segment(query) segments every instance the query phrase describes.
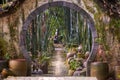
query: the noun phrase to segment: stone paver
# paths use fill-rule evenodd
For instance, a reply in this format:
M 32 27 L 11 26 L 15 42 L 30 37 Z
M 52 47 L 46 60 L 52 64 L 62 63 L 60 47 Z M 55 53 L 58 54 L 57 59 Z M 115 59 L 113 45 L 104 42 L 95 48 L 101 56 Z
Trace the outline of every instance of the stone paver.
M 68 72 L 68 70 L 65 64 L 65 55 L 64 57 L 65 53 L 64 55 L 63 50 L 62 48 L 57 48 L 55 53 L 54 53 L 52 58 L 51 61 L 49 71 L 50 69 L 49 73 L 50 71 L 53 75 L 54 76 L 67 76 Z
M 10 77 L 8 78 L 4 80 L 98 80 L 94 77 Z

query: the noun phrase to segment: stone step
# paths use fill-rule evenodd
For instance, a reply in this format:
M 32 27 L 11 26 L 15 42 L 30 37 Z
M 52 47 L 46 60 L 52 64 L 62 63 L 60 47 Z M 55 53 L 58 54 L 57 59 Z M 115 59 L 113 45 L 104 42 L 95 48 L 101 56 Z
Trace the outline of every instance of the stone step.
M 5 79 L 3 80 L 98 80 L 94 77 L 9 77 Z

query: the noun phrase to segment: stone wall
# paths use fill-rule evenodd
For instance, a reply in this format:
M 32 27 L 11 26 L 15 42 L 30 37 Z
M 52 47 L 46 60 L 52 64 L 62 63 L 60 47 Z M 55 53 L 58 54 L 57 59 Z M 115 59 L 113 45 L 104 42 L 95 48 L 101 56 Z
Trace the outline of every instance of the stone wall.
M 3 17 L 0 17 L 0 35 L 4 37 L 9 43 L 9 45 L 13 47 L 17 54 L 18 52 L 19 54 L 19 42 L 20 34 L 22 27 L 22 26 L 24 23 L 24 22 L 31 12 L 35 10 L 38 6 L 48 2 L 49 1 L 54 1 L 52 0 L 25 0 L 23 4 L 19 7 L 18 6 L 17 11 L 11 14 L 7 15 Z M 119 55 L 120 51 L 120 43 L 117 37 L 117 36 L 114 35 L 114 33 L 111 33 L 111 26 L 113 25 L 110 25 L 110 20 L 106 26 L 106 24 L 102 24 L 105 22 L 104 21 L 100 19 L 106 16 L 106 14 L 97 6 L 96 6 L 97 4 L 92 1 L 94 0 L 62 0 L 65 1 L 72 2 L 78 5 L 83 8 L 93 17 L 96 24 L 96 28 L 99 33 L 98 34 L 100 39 L 102 39 L 102 41 L 98 40 L 98 42 L 99 42 L 105 46 L 105 52 L 108 53 L 110 54 L 108 55 L 114 55 L 112 56 L 113 58 L 109 57 L 111 58 L 108 58 L 114 62 L 111 64 L 115 65 L 117 64 L 116 61 L 117 58 L 118 60 L 119 62 L 119 60 L 117 56 Z M 99 29 L 101 26 L 104 32 L 104 34 L 102 34 L 103 32 Z M 103 22 L 103 23 L 100 24 L 99 22 Z M 120 30 L 119 33 L 117 34 L 120 34 Z M 107 27 L 107 32 L 106 30 Z M 106 48 L 108 47 L 109 49 Z M 103 40 L 103 44 L 102 42 Z
M 83 0 L 87 10 L 92 14 L 94 15 L 95 25 L 98 35 L 98 37 L 97 42 L 101 45 L 103 46 L 103 50 L 105 55 L 104 56 L 106 59 L 102 61 L 106 61 L 108 62 L 110 66 L 120 65 L 120 57 L 119 59 L 120 51 L 120 37 L 119 39 L 120 35 L 119 36 L 120 32 L 120 20 L 113 17 L 109 17 L 109 16 L 104 9 L 99 6 L 100 5 L 99 3 L 95 3 L 94 0 Z M 99 58 L 101 58 L 100 56 Z M 112 66 L 111 68 L 113 68 Z
M 22 5 L 19 6 L 14 13 L 9 13 L 11 14 L 7 13 L 6 15 L 0 16 L 0 36 L 4 37 L 7 42 L 9 42 L 9 46 L 13 46 L 11 47 L 15 50 L 12 50 L 16 52 L 14 53 L 19 53 L 19 44 L 20 34 L 22 27 L 22 26 L 24 23 L 24 22 L 31 12 L 35 10 L 36 8 L 45 3 L 49 3 L 48 2 L 53 0 L 25 0 Z M 77 4 L 81 4 L 77 2 L 80 2 L 80 0 L 62 0 L 65 1 L 72 2 Z M 54 1 L 58 1 L 60 0 L 56 0 Z M 84 6 L 83 4 L 82 6 Z
M 37 0 L 25 0 L 23 4 L 18 7 L 17 10 L 13 13 L 8 14 L 8 13 L 4 16 L 2 17 L 1 15 L 0 20 L 0 36 L 4 37 L 7 42 L 9 42 L 9 47 L 12 46 L 13 50 L 14 48 L 15 53 L 19 53 L 19 41 L 20 35 L 19 37 L 22 28 L 22 24 L 23 25 L 26 18 L 30 13 L 33 8 L 34 10 L 36 6 L 34 5 L 36 5 L 35 1 Z

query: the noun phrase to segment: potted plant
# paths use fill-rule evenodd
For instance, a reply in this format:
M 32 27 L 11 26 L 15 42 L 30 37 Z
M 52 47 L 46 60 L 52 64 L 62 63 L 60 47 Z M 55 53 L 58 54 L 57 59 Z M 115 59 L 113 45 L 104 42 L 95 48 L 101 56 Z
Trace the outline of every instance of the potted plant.
M 1 74 L 2 70 L 8 69 L 12 71 L 14 75 L 19 76 L 25 76 L 27 73 L 27 64 L 26 60 L 22 57 L 20 56 L 22 55 L 19 55 L 15 54 L 14 50 L 10 47 L 9 47 L 8 43 L 3 39 L 5 38 L 0 37 L 0 72 Z
M 81 62 L 76 60 L 77 59 L 71 59 L 71 61 L 69 63 L 69 70 L 68 75 L 72 76 L 74 72 L 78 67 L 82 66 L 82 63 Z
M 91 70 L 90 75 L 93 77 L 97 77 L 98 80 L 106 80 L 108 78 L 109 72 L 109 67 L 107 62 L 106 61 L 106 57 L 104 49 L 102 45 L 99 45 L 98 51 L 97 54 L 97 61 L 96 62 L 92 62 L 90 68 L 91 66 L 91 68 L 90 72 Z
M 15 76 L 27 76 L 27 69 L 28 65 L 27 67 L 27 62 L 25 58 L 23 57 L 22 53 L 17 54 L 13 52 L 11 53 L 14 53 L 10 55 L 9 66 L 9 70 L 12 71 Z
M 9 68 L 13 73 L 15 76 L 27 76 L 27 63 L 26 59 L 22 58 L 17 58 L 19 59 L 11 59 L 9 62 Z
M 49 73 L 48 72 L 48 68 L 50 57 L 45 54 L 47 53 L 44 52 L 41 57 L 40 59 L 39 57 L 40 68 L 43 72 L 45 74 Z

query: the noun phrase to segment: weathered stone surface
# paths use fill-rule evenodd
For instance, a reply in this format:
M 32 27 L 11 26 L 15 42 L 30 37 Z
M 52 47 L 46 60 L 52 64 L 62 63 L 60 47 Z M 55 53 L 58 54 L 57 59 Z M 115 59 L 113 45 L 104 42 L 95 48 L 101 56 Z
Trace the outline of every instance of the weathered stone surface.
M 8 28 L 9 30 L 9 23 L 16 24 L 16 25 L 12 27 L 17 27 L 15 26 L 19 27 L 19 28 L 18 32 L 19 30 L 20 32 L 16 33 L 16 35 L 21 39 L 18 39 L 19 40 L 17 41 L 15 42 L 21 42 L 21 41 L 19 41 L 20 40 L 22 40 L 22 42 L 22 44 L 20 44 L 21 49 L 26 59 L 28 59 L 27 61 L 30 61 L 30 58 L 28 54 L 27 56 L 27 52 L 26 50 L 24 46 L 24 42 L 23 41 L 26 39 L 23 39 L 27 36 L 24 34 L 19 35 L 21 34 L 17 34 L 21 32 L 21 31 L 21 30 L 25 31 L 30 27 L 28 26 L 30 23 L 36 16 L 37 15 L 41 12 L 42 12 L 48 8 L 50 7 L 59 6 L 69 7 L 69 8 L 77 10 L 75 11 L 80 11 L 82 15 L 86 18 L 92 23 L 90 27 L 92 27 L 89 29 L 91 29 L 93 33 L 92 33 L 94 39 L 95 37 L 97 36 L 94 25 L 94 23 L 93 19 L 89 13 L 88 14 L 85 8 L 86 7 L 83 7 L 81 3 L 82 3 L 82 0 L 81 1 L 75 0 L 50 0 L 52 1 L 46 0 L 38 0 L 38 3 L 34 3 L 37 1 L 35 0 L 25 0 L 25 1 L 21 7 L 14 13 L 6 18 L 4 17 L 2 17 L 2 19 L 0 19 L 0 21 L 2 21 L 3 24 L 3 25 L 0 26 L 0 27 L 4 29 L 4 28 Z M 22 21 L 23 25 L 22 27 L 21 25 L 18 20 L 18 24 L 15 23 L 17 19 L 21 19 L 19 20 Z M 93 47 L 92 51 L 95 53 L 97 52 L 93 51 L 97 49 L 94 49 L 94 40 L 93 38 L 93 45 L 92 49 Z M 6 20 L 8 19 L 8 21 L 3 21 L 1 20 L 5 19 Z M 2 31 L 3 34 L 6 31 Z M 88 58 L 91 59 L 92 55 L 91 57 Z M 8 34 L 7 36 L 9 36 Z M 26 51 L 26 53 L 24 52 Z M 31 62 L 27 62 L 29 63 Z M 8 22 L 9 21 L 11 22 Z M 5 26 L 7 27 L 4 27 Z
M 75 10 L 75 8 L 80 11 L 81 11 L 81 15 L 82 14 L 90 21 L 91 25 L 94 25 L 94 22 L 92 21 L 94 17 L 94 14 L 90 13 L 89 10 L 86 9 L 85 2 L 82 2 L 86 0 L 37 0 L 38 2 L 36 7 L 36 0 L 25 0 L 25 2 L 20 6 L 22 7 L 18 8 L 16 12 L 12 14 L 8 15 L 10 16 L 5 16 L 0 18 L 0 35 L 4 36 L 4 39 L 5 37 L 8 42 L 11 38 L 9 34 L 10 34 L 9 27 L 9 23 L 15 24 L 16 20 L 19 19 L 19 21 L 17 25 L 13 27 L 17 27 L 16 26 L 20 29 L 18 29 L 18 33 L 16 34 L 18 38 L 18 40 L 19 41 L 17 41 L 15 42 L 19 44 L 20 41 L 19 40 L 21 40 L 22 39 L 19 39 L 20 37 L 20 33 L 22 29 L 24 23 L 24 26 L 27 26 L 23 28 L 23 30 L 27 30 L 28 26 L 26 25 L 29 25 L 30 22 L 34 17 L 34 16 L 30 14 L 35 10 L 38 9 L 35 14 L 38 14 L 36 13 L 44 11 L 47 7 L 52 6 L 55 4 L 51 4 L 47 5 L 47 3 L 56 1 L 60 1 L 61 3 L 58 4 L 65 6 L 68 6 L 72 8 L 73 7 Z M 108 32 L 106 32 L 107 36 L 106 34 L 106 38 L 107 40 L 106 41 L 109 45 L 111 53 L 112 53 L 114 54 L 112 55 L 117 57 L 119 48 L 117 45 L 118 44 L 117 40 L 118 41 L 114 36 L 115 35 Z M 95 31 L 94 33 L 95 28 L 91 28 L 93 31 L 94 38 L 93 40 L 94 42 L 97 36 Z M 97 7 L 90 4 L 93 2 L 89 3 L 91 1 L 87 0 L 86 1 L 88 2 L 88 6 L 91 8 L 95 7 L 93 8 Z M 73 3 L 80 7 L 82 8 L 80 8 L 76 7 L 75 5 L 73 6 L 70 6 L 70 3 Z M 90 16 L 93 18 L 87 18 L 89 17 L 83 14 L 87 14 L 85 13 L 87 12 L 89 15 Z M 96 53 L 97 48 L 94 48 L 93 53 Z M 86 10 L 86 12 L 82 11 L 80 10 L 82 9 Z M 28 17 L 30 21 L 28 21 L 27 23 L 26 19 L 27 20 Z M 93 46 L 97 46 L 96 42 Z M 45 4 L 46 4 L 46 7 L 42 5 Z M 94 57 L 91 59 L 93 60 L 95 56 L 94 54 Z M 111 63 L 115 65 L 117 63 Z M 56 6 L 58 3 L 59 2 L 56 2 Z M 67 3 L 69 4 L 65 3 L 65 2 L 69 2 Z M 114 59 L 115 61 L 117 60 L 115 59 Z M 64 2 L 61 1 L 66 1 Z M 96 12 L 98 11 L 97 9 Z M 96 22 L 97 24 L 97 21 Z M 111 59 L 110 60 L 111 62 Z M 88 65 L 89 67 L 89 64 Z
M 8 78 L 4 80 L 98 80 L 94 77 L 10 77 Z

